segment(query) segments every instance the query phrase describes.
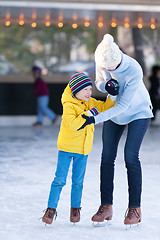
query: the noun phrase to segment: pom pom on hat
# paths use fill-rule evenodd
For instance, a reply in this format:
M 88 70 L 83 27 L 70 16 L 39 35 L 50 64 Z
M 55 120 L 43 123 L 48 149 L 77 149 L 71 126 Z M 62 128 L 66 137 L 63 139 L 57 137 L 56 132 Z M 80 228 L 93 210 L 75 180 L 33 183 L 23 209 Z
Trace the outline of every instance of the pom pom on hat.
M 114 38 L 109 34 L 105 34 L 102 41 L 101 42 L 97 47 L 95 53 L 95 61 L 97 65 L 101 67 L 108 68 L 116 66 L 121 63 L 121 52 L 118 46 L 114 41 Z
M 70 78 L 69 85 L 71 90 L 74 95 L 84 88 L 91 85 L 92 87 L 92 82 L 90 78 L 85 74 L 82 72 L 78 73 L 76 73 Z

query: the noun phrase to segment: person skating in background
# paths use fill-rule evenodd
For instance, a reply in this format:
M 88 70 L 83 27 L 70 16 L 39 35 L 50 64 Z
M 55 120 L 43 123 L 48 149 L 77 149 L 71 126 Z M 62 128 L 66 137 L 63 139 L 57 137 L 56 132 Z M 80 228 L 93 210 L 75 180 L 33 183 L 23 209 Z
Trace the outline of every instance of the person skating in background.
M 127 225 L 133 225 L 141 222 L 141 202 L 142 180 L 142 175 L 141 164 L 139 158 L 139 151 L 145 134 L 149 125 L 150 120 L 153 116 L 152 111 L 152 106 L 149 94 L 143 82 L 143 74 L 142 69 L 136 60 L 128 56 L 121 51 L 110 34 L 106 34 L 103 38 L 102 42 L 98 45 L 95 52 L 96 72 L 96 86 L 99 91 L 105 92 L 107 91 L 106 84 L 109 79 L 116 79 L 119 84 L 119 93 L 117 97 L 117 101 L 114 107 L 93 117 L 86 117 L 86 122 L 81 128 L 89 125 L 87 124 L 104 122 L 102 138 L 103 140 L 103 146 L 101 162 L 101 173 L 100 177 L 101 183 L 100 189 L 101 193 L 101 204 L 96 214 L 92 217 L 92 221 L 97 222 L 102 222 L 107 218 L 112 219 L 112 213 L 114 181 L 114 168 L 119 142 L 125 128 L 127 127 L 127 135 L 124 150 L 124 157 L 128 180 L 128 190 L 129 196 L 128 207 L 125 215 L 124 224 Z
M 80 127 L 85 121 L 82 116 L 84 113 L 89 116 L 97 115 L 98 113 L 110 108 L 114 106 L 116 97 L 114 96 L 109 96 L 105 102 L 97 100 L 91 97 L 92 91 L 92 82 L 90 78 L 83 73 L 75 73 L 71 78 L 69 82 L 62 95 L 63 112 L 61 125 L 57 143 L 58 151 L 58 158 L 57 169 L 55 173 L 55 177 L 51 185 L 51 187 L 48 202 L 48 206 L 42 220 L 44 223 L 51 224 L 56 213 L 57 206 L 59 201 L 60 195 L 62 189 L 66 183 L 66 179 L 68 174 L 70 164 L 73 159 L 72 174 L 71 201 L 70 217 L 70 221 L 75 223 L 80 221 L 81 198 L 82 196 L 83 182 L 86 169 L 87 158 L 90 151 L 92 147 L 94 130 L 94 126 L 93 124 L 89 126 L 84 129 L 77 131 Z M 108 83 L 108 87 L 114 95 L 118 94 L 118 84 L 110 82 Z
M 151 100 L 153 107 L 153 113 L 154 117 L 151 119 L 152 121 L 155 120 L 157 111 L 160 106 L 159 107 L 160 93 L 160 66 L 158 65 L 154 65 L 156 66 L 153 66 L 151 70 L 151 74 L 149 78 L 150 84 L 151 84 L 150 87 L 149 92 L 151 99 Z
M 43 79 L 42 80 L 41 72 L 41 68 L 40 68 L 37 66 L 33 66 L 32 69 L 32 75 L 35 81 L 34 87 L 32 90 L 32 91 L 36 97 L 37 103 L 37 121 L 32 125 L 35 126 L 39 126 L 43 125 L 44 116 L 46 116 L 50 119 L 52 123 L 56 123 L 55 122 L 57 118 L 57 114 L 48 107 L 49 101 L 49 91 L 47 85 Z

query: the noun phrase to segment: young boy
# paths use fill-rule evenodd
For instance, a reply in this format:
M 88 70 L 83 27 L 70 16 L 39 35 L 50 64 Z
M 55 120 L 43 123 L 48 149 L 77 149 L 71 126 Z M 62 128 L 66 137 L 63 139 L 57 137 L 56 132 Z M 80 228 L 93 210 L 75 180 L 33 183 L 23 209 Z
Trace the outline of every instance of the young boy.
M 92 82 L 90 78 L 83 73 L 75 73 L 71 78 L 62 96 L 62 100 L 63 110 L 62 120 L 57 145 L 59 150 L 58 155 L 58 159 L 57 168 L 54 179 L 51 185 L 50 193 L 48 201 L 48 207 L 42 219 L 42 221 L 48 224 L 52 223 L 54 216 L 57 216 L 56 210 L 58 203 L 61 191 L 63 187 L 66 183 L 66 179 L 68 174 L 70 164 L 73 159 L 72 177 L 71 200 L 70 221 L 75 223 L 80 221 L 81 198 L 82 196 L 83 182 L 86 169 L 87 158 L 89 153 L 91 150 L 93 142 L 94 124 L 92 124 L 81 130 L 77 130 L 84 124 L 85 120 L 82 116 L 84 114 L 88 116 L 93 116 L 114 106 L 116 97 L 109 96 L 105 102 L 97 100 L 91 97 L 92 91 Z M 109 84 L 108 84 L 112 91 L 111 90 L 112 94 L 115 87 L 111 80 Z M 115 94 L 118 94 L 117 89 Z

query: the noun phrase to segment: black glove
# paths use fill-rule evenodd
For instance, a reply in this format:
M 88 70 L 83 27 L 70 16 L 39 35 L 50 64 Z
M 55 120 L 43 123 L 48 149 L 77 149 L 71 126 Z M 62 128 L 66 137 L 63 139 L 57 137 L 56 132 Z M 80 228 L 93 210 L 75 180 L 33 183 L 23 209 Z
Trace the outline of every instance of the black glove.
M 76 130 L 78 131 L 84 128 L 84 127 L 93 123 L 95 123 L 95 121 L 94 117 L 89 117 L 84 114 L 82 116 L 85 120 L 86 118 L 86 122 L 78 129 Z
M 118 95 L 119 91 L 119 84 L 117 80 L 111 79 L 106 83 L 105 87 L 106 91 L 111 95 L 116 96 L 114 95 Z

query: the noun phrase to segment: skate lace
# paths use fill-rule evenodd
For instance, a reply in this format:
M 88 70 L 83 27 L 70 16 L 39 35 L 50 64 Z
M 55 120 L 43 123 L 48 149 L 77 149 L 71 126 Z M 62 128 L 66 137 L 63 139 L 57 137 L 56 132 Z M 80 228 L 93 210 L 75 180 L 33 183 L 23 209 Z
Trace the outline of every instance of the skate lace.
M 54 219 L 55 221 L 57 217 L 57 213 L 56 209 L 52 209 L 49 208 L 45 209 L 44 208 L 43 212 L 47 212 L 48 210 L 47 217 L 50 218 L 54 217 Z M 39 218 L 39 220 L 43 219 L 41 218 L 43 217 Z
M 104 213 L 105 212 L 108 210 L 109 206 L 110 205 L 101 205 L 99 208 L 99 209 L 97 213 L 98 216 L 102 216 Z
M 128 217 L 130 220 L 135 214 L 136 218 L 140 218 L 140 216 L 136 208 L 129 208 L 126 210 L 125 217 Z
M 81 209 L 82 208 L 72 208 L 72 212 L 73 216 L 77 216 Z

